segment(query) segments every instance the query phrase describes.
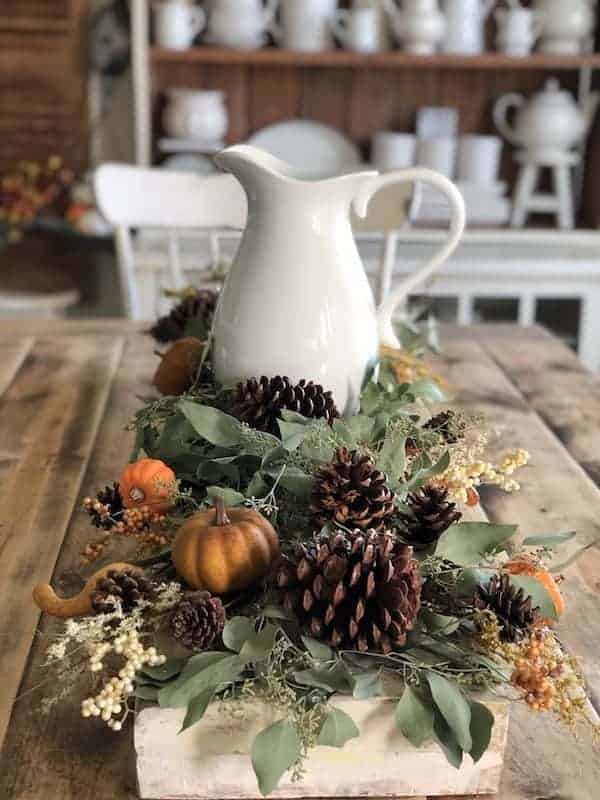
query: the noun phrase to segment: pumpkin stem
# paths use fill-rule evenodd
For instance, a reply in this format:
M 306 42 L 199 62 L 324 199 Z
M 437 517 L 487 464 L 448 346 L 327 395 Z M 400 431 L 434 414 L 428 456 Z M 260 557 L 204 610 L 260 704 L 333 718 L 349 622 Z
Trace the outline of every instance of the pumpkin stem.
M 231 521 L 227 515 L 225 507 L 225 502 L 223 497 L 219 495 L 215 496 L 216 520 L 216 526 L 223 526 L 230 525 Z

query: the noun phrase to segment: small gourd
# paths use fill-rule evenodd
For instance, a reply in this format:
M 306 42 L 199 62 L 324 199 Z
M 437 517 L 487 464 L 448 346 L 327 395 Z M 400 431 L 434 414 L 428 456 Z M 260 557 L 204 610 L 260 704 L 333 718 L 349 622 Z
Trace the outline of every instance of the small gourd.
M 124 507 L 131 509 L 146 506 L 152 511 L 158 513 L 165 513 L 172 506 L 172 495 L 176 485 L 176 478 L 174 472 L 161 460 L 146 458 L 128 465 L 123 472 L 119 481 L 119 489 Z
M 189 390 L 193 384 L 201 361 L 203 351 L 205 346 L 203 342 L 194 337 L 185 337 L 175 342 L 162 356 L 153 380 L 154 385 L 161 394 L 167 396 L 178 396 Z
M 60 598 L 49 584 L 37 584 L 33 591 L 33 599 L 40 610 L 52 616 L 63 618 L 86 616 L 92 613 L 92 606 L 91 597 L 98 581 L 107 576 L 110 571 L 121 572 L 126 570 L 134 574 L 144 575 L 143 570 L 133 565 L 127 563 L 115 562 L 102 568 L 89 578 L 81 592 L 70 598 Z
M 218 496 L 215 500 L 216 507 L 196 514 L 185 522 L 176 535 L 172 550 L 172 560 L 179 575 L 193 588 L 207 590 L 218 595 L 241 590 L 251 585 L 267 573 L 279 555 L 279 539 L 271 523 L 257 511 L 242 507 L 225 508 L 224 499 Z
M 532 578 L 540 583 L 544 586 L 551 598 L 558 618 L 564 614 L 565 608 L 564 600 L 555 580 L 549 571 L 538 566 L 530 562 L 526 557 L 509 562 L 504 566 L 504 570 L 510 574 L 515 575 L 524 575 Z

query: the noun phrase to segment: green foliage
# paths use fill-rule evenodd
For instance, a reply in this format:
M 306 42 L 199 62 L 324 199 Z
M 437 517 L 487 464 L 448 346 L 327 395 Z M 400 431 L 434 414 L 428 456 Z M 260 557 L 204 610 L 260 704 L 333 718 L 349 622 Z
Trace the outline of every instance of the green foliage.
M 510 575 L 510 583 L 518 588 L 522 588 L 526 596 L 531 596 L 532 600 L 533 606 L 539 608 L 541 616 L 547 619 L 557 620 L 558 618 L 553 600 L 547 590 L 541 582 L 532 577 L 521 575 Z
M 396 707 L 395 716 L 396 724 L 400 731 L 414 746 L 418 748 L 433 736 L 434 707 L 430 697 L 424 692 L 407 685 Z
M 468 566 L 480 563 L 485 556 L 497 552 L 516 532 L 518 526 L 510 525 L 496 525 L 488 523 L 472 523 L 466 522 L 453 525 L 440 537 L 435 552 L 436 556 L 462 566 Z
M 261 793 L 265 796 L 271 793 L 275 789 L 284 773 L 288 770 L 297 762 L 301 755 L 301 740 L 295 728 L 289 721 L 280 720 L 259 733 L 254 740 L 251 753 L 251 759 Z
M 436 706 L 453 734 L 457 743 L 463 751 L 470 752 L 473 745 L 470 729 L 471 721 L 471 706 L 462 692 L 454 682 L 450 681 L 438 674 L 430 672 L 426 675 L 432 696 Z
M 210 686 L 195 697 L 191 699 L 188 705 L 186 713 L 179 734 L 200 721 L 203 717 L 215 694 L 216 690 L 214 686 Z
M 325 718 L 318 739 L 318 744 L 323 746 L 338 747 L 342 747 L 350 740 L 359 736 L 359 730 L 350 716 L 340 709 L 331 706 L 331 709 Z

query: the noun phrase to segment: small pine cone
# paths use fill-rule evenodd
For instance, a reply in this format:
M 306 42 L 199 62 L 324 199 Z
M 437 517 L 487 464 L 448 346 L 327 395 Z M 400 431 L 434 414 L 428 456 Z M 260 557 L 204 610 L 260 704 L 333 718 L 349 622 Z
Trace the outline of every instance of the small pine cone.
M 492 612 L 496 617 L 500 626 L 500 637 L 502 641 L 509 642 L 519 641 L 527 631 L 534 627 L 539 615 L 539 608 L 533 606 L 532 596 L 526 596 L 522 588 L 517 589 L 510 581 L 510 576 L 506 574 L 494 574 L 488 583 L 477 587 L 473 602 L 474 607 L 479 610 L 487 610 Z
M 282 590 L 284 608 L 297 616 L 301 625 L 314 637 L 323 640 L 336 647 L 387 653 L 395 646 L 402 646 L 406 641 L 406 635 L 414 626 L 420 607 L 421 581 L 417 562 L 412 559 L 412 548 L 397 541 L 388 533 L 369 532 L 334 533 L 327 537 L 318 537 L 311 543 L 299 547 L 293 558 L 286 559 L 279 568 L 276 579 L 278 587 Z
M 217 291 L 209 290 L 199 290 L 186 296 L 172 309 L 168 315 L 161 317 L 149 331 L 150 335 L 158 342 L 162 344 L 173 342 L 190 335 L 203 339 L 210 331 L 218 297 Z M 190 330 L 193 324 L 195 330 Z
M 456 504 L 448 501 L 448 491 L 444 488 L 440 488 L 433 486 L 426 486 L 417 492 L 408 495 L 407 502 L 411 513 L 398 515 L 403 527 L 402 533 L 403 538 L 417 550 L 424 549 L 435 543 L 444 532 L 453 524 L 459 521 L 463 515 L 456 508 Z
M 151 581 L 136 571 L 127 569 L 120 571 L 111 571 L 104 577 L 99 579 L 91 596 L 92 609 L 98 614 L 110 613 L 116 610 L 115 600 L 119 600 L 124 613 L 129 613 L 143 600 L 150 600 L 155 592 Z
M 211 595 L 207 590 L 187 593 L 172 612 L 169 625 L 171 636 L 188 649 L 196 651 L 206 650 L 223 630 L 226 619 L 225 610 L 220 599 Z
M 302 380 L 295 385 L 286 377 L 277 376 L 270 379 L 264 376 L 259 379 L 253 378 L 238 384 L 235 395 L 233 413 L 240 419 L 256 429 L 279 435 L 278 421 L 283 410 L 290 410 L 312 419 L 325 419 L 330 425 L 339 415 L 332 394 L 321 386 L 310 381 Z
M 96 499 L 101 505 L 107 509 L 109 515 L 101 514 L 91 505 L 85 507 L 88 513 L 94 526 L 106 530 L 110 530 L 114 524 L 114 518 L 119 516 L 123 512 L 124 508 L 119 489 L 119 484 L 115 481 L 112 486 L 107 486 L 96 495 Z
M 447 410 L 432 417 L 423 427 L 426 430 L 433 431 L 441 435 L 446 444 L 454 444 L 464 437 L 466 425 L 463 419 L 452 410 Z
M 338 448 L 335 461 L 325 465 L 317 472 L 310 510 L 314 516 L 316 524 L 322 527 L 328 523 L 337 523 L 349 528 L 371 529 L 382 530 L 395 514 L 394 495 L 387 485 L 387 478 L 384 473 L 376 469 L 371 457 L 343 448 Z

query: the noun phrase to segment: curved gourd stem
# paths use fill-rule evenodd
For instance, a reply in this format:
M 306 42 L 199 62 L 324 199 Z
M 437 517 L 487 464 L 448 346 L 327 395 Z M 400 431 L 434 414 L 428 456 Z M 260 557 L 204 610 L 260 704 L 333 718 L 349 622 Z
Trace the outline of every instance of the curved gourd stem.
M 37 584 L 33 591 L 33 599 L 37 606 L 44 612 L 52 616 L 66 618 L 89 615 L 92 611 L 91 596 L 99 580 L 107 576 L 109 572 L 127 570 L 141 576 L 145 573 L 136 566 L 123 562 L 115 562 L 100 569 L 89 578 L 81 592 L 71 598 L 60 598 L 49 584 Z

